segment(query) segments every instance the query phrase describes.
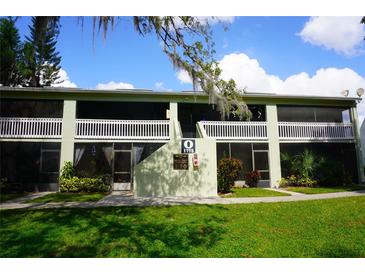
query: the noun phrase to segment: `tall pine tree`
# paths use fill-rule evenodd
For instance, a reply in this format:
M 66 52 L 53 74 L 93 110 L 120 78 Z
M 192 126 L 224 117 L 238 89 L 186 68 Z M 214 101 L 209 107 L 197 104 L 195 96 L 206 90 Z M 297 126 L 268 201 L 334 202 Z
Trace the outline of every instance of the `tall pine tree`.
M 61 58 L 56 49 L 57 38 L 59 33 L 59 27 L 58 23 L 51 22 L 47 22 L 47 24 L 41 24 L 44 22 L 38 18 L 40 17 L 32 17 L 32 24 L 30 27 L 30 37 L 26 37 L 26 42 L 23 48 L 23 66 L 22 70 L 25 80 L 26 78 L 25 85 L 27 86 L 36 87 L 49 86 L 54 83 L 59 83 L 58 79 L 59 79 L 58 73 L 60 69 Z
M 15 20 L 11 17 L 6 18 L 1 18 L 0 21 L 0 84 L 4 86 L 16 86 L 22 84 L 22 77 L 20 71 L 20 65 L 19 61 L 21 56 L 21 47 L 22 47 L 18 30 L 15 25 Z

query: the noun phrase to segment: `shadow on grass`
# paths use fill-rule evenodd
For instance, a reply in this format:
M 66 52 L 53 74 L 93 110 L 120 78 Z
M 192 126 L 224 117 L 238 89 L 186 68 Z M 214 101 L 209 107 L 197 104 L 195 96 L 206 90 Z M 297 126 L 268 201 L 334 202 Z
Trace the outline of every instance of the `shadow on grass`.
M 318 256 L 324 258 L 360 258 L 363 254 L 359 251 L 348 248 L 344 246 L 338 245 L 328 244 L 321 248 L 318 253 Z
M 225 220 L 217 215 L 213 214 L 199 218 L 185 218 L 162 208 L 152 210 L 140 208 L 124 208 L 72 209 L 40 210 L 14 210 L 1 212 L 1 235 L 0 257 L 187 257 L 191 256 L 192 249 L 201 248 L 208 249 L 216 244 L 225 232 L 223 224 Z

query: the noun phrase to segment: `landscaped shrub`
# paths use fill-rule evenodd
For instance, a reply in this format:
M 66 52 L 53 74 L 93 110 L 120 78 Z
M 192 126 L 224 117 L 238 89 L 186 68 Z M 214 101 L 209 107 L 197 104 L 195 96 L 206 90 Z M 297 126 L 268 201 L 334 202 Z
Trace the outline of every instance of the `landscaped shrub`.
M 61 171 L 60 179 L 69 179 L 73 178 L 75 174 L 75 170 L 72 163 L 70 161 L 66 161 L 65 163 L 64 161 L 64 165 Z
M 259 180 L 261 179 L 261 175 L 259 171 L 258 170 L 254 170 L 246 173 L 244 179 L 245 177 L 245 183 L 250 187 L 257 187 Z
M 280 182 L 279 180 L 279 185 L 280 187 L 297 186 L 313 187 L 317 185 L 318 183 L 319 182 L 310 178 L 301 177 L 293 175 L 291 175 L 285 178 L 281 178 Z
M 85 177 L 81 178 L 74 176 L 75 172 L 74 168 L 71 162 L 65 162 L 64 166 L 63 166 L 59 180 L 59 188 L 61 192 L 109 192 L 111 188 L 110 180 L 109 176 L 101 176 L 90 178 Z
M 343 163 L 337 160 L 326 157 L 322 157 L 309 150 L 305 149 L 301 154 L 295 155 L 291 155 L 284 153 L 281 154 L 282 165 L 283 167 L 284 173 L 290 176 L 281 179 L 281 186 L 312 186 L 316 185 L 327 186 L 336 186 L 353 184 L 353 177 L 345 169 Z
M 290 155 L 286 153 L 281 153 L 281 159 L 283 163 L 283 166 L 286 170 L 288 175 L 295 175 L 299 177 L 308 178 L 315 178 L 318 171 L 326 160 L 324 157 L 321 157 L 310 150 L 306 149 L 302 153 L 295 155 Z
M 62 179 L 60 182 L 60 191 L 63 192 L 109 192 L 111 188 L 110 182 L 106 179 L 104 177 L 90 178 L 79 178 L 75 176 L 69 179 Z
M 224 158 L 219 161 L 218 166 L 218 191 L 222 193 L 226 193 L 230 191 L 230 190 L 233 186 L 235 181 L 239 179 L 242 174 L 243 168 L 242 162 L 240 160 L 232 158 Z
M 60 178 L 59 185 L 60 192 L 81 192 L 79 178 L 77 177 L 71 177 L 73 178 L 61 179 Z

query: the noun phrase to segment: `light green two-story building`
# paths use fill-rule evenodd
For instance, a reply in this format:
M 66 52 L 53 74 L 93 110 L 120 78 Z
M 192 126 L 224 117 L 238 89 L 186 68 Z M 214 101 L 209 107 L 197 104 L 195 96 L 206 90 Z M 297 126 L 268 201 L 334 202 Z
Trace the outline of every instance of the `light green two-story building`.
M 217 195 L 217 163 L 223 156 L 241 159 L 246 171 L 259 170 L 261 174 L 260 186 L 276 187 L 280 178 L 286 174 L 281 165 L 280 152 L 295 154 L 309 148 L 326 157 L 338 160 L 355 183 L 364 180 L 356 105 L 359 99 L 343 97 L 314 97 L 266 94 L 247 94 L 242 97 L 253 114 L 249 121 L 240 121 L 232 117 L 224 121 L 220 121 L 220 114 L 210 105 L 208 96 L 200 92 L 158 92 L 147 90 L 94 90 L 63 88 L 16 88 L 0 87 L 1 108 L 0 112 L 1 178 L 6 178 L 10 184 L 29 190 L 57 190 L 59 173 L 65 161 L 71 161 L 80 176 L 110 175 L 113 190 L 130 190 L 137 196 L 182 196 L 207 197 Z

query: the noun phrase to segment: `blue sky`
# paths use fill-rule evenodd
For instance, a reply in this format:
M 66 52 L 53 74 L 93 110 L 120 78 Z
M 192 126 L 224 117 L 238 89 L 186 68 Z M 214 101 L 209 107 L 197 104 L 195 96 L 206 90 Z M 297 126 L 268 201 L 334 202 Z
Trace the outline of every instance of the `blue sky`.
M 190 84 L 182 84 L 176 76 L 176 72 L 167 58 L 162 52 L 161 47 L 153 34 L 143 37 L 139 35 L 134 31 L 130 18 L 124 18 L 116 25 L 115 30 L 109 33 L 104 42 L 101 35 L 97 35 L 94 46 L 92 40 L 92 21 L 90 17 L 85 19 L 83 30 L 75 17 L 61 17 L 61 32 L 57 45 L 62 57 L 62 67 L 67 73 L 71 81 L 79 87 L 86 88 L 94 88 L 100 83 L 117 82 L 130 83 L 136 88 L 156 89 L 156 82 L 168 89 L 178 90 L 191 88 Z M 252 59 L 256 59 L 267 74 L 278 76 L 281 80 L 304 71 L 312 77 L 318 69 L 331 67 L 340 69 L 349 68 L 363 77 L 365 76 L 365 55 L 358 53 L 350 56 L 306 42 L 298 35 L 310 17 L 235 17 L 226 32 L 220 24 L 213 24 L 213 34 L 217 52 L 216 57 L 219 61 L 226 55 L 234 53 L 243 53 Z M 17 24 L 22 36 L 27 35 L 29 31 L 28 24 L 31 18 L 23 17 L 18 20 Z
M 213 38 L 216 45 L 216 57 L 223 71 L 222 76 L 227 79 L 233 78 L 240 88 L 245 88 L 247 92 L 266 92 L 288 94 L 299 94 L 329 96 L 341 96 L 340 92 L 345 89 L 350 90 L 350 96 L 356 96 L 356 89 L 365 87 L 365 25 L 359 24 L 361 17 L 221 17 L 220 19 L 228 26 L 228 30 L 211 18 L 201 18 L 202 22 L 209 21 L 213 29 Z M 173 66 L 163 52 L 160 43 L 153 34 L 142 37 L 134 31 L 131 18 L 125 17 L 118 21 L 114 30 L 109 32 L 105 41 L 100 34 L 96 36 L 94 45 L 92 35 L 92 18 L 85 18 L 83 29 L 75 17 L 62 17 L 60 34 L 57 47 L 62 57 L 62 70 L 61 78 L 65 80 L 60 86 L 86 88 L 114 89 L 119 88 L 130 88 L 179 91 L 192 89 L 189 78 L 186 73 L 174 70 Z M 22 37 L 29 34 L 30 17 L 22 17 L 16 22 Z M 359 114 L 361 121 L 365 116 L 365 103 L 360 103 Z

